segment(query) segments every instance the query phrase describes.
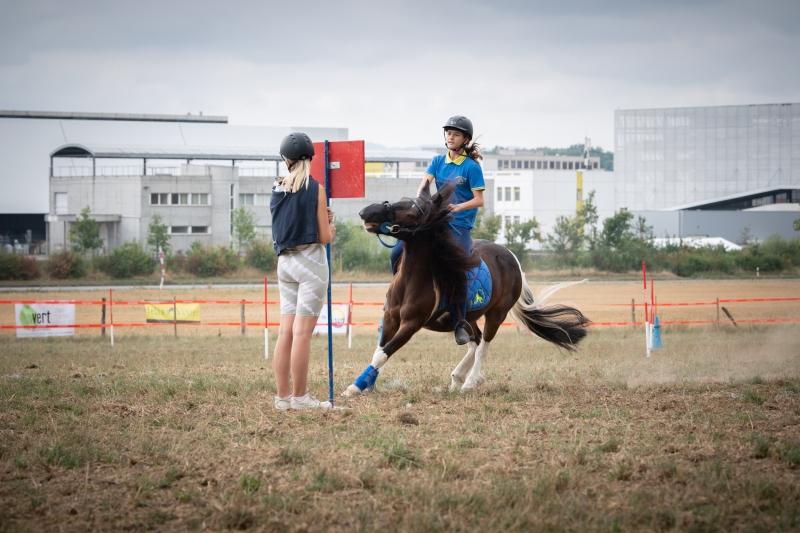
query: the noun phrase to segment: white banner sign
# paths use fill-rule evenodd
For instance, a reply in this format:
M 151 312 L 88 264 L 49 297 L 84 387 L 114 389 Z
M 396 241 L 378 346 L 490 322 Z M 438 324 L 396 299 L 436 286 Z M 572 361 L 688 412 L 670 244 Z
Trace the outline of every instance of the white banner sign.
M 333 334 L 347 334 L 347 326 L 348 304 L 338 304 L 336 305 L 332 305 L 332 312 L 333 316 L 332 325 L 332 330 Z M 327 303 L 322 308 L 316 325 L 313 332 L 315 334 L 327 334 L 328 328 Z
M 15 304 L 15 318 L 17 326 L 42 326 L 34 328 L 17 328 L 16 333 L 18 338 L 62 336 L 73 336 L 75 332 L 75 327 L 54 327 L 52 326 L 69 325 L 75 325 L 75 304 Z

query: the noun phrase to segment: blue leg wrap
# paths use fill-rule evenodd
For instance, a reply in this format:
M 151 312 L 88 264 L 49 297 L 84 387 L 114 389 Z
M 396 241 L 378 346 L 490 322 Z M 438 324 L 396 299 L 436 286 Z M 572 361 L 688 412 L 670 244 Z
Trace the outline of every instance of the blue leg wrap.
M 366 389 L 373 389 L 378 376 L 379 371 L 370 364 L 354 382 L 354 384 L 358 389 L 362 391 Z

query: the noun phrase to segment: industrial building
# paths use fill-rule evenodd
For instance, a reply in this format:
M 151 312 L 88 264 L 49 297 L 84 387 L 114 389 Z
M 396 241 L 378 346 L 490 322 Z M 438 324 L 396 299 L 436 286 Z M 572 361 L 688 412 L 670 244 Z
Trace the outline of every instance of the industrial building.
M 800 201 L 800 103 L 654 109 L 619 110 L 615 112 L 615 204 L 644 216 L 651 223 L 657 236 L 674 235 L 682 236 L 695 235 L 721 236 L 739 242 L 741 234 L 749 232 L 760 240 L 775 234 L 788 238 L 795 235 L 792 225 L 792 210 Z M 771 209 L 784 204 L 790 208 Z

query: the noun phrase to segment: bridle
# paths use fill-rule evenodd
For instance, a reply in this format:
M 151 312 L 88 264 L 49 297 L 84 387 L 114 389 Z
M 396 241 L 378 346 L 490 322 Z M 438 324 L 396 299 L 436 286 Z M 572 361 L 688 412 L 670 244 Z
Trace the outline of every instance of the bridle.
M 394 219 L 395 210 L 387 200 L 382 203 L 384 218 L 387 220 L 379 225 L 376 234 L 380 243 L 384 246 L 390 248 L 394 246 L 386 243 L 381 239 L 381 235 L 399 238 L 403 236 L 412 236 L 429 228 L 431 224 L 424 224 L 411 228 L 402 226 L 396 223 L 389 222 Z M 406 200 L 410 201 L 418 216 L 422 219 L 425 215 L 425 211 L 419 201 L 419 197 L 414 198 L 404 198 L 400 201 Z

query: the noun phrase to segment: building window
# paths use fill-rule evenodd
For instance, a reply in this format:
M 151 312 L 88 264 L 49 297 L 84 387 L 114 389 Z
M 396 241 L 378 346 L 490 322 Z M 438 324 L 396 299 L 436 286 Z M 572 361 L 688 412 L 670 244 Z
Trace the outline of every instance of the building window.
M 574 169 L 573 165 L 575 164 L 572 162 L 568 162 L 568 168 L 569 170 L 573 170 Z
M 502 201 L 502 187 L 497 187 L 496 191 L 497 193 L 497 201 Z
M 251 193 L 243 193 L 239 195 L 239 202 L 240 206 L 254 206 L 254 199 L 255 195 Z
M 169 193 L 151 193 L 150 198 L 150 205 L 169 205 Z
M 515 226 L 516 225 L 520 224 L 520 216 L 514 216 L 513 218 Z
M 173 235 L 189 234 L 189 227 L 187 226 L 170 226 L 170 230 L 169 233 Z
M 511 223 L 511 216 L 505 216 L 504 218 L 505 224 L 505 228 L 506 228 L 510 227 Z
M 170 205 L 189 205 L 189 193 L 170 193 Z
M 511 187 L 505 187 L 504 190 L 504 198 L 507 202 L 511 201 Z
M 191 226 L 190 229 L 191 234 L 208 234 L 209 232 L 209 227 L 207 226 Z
M 514 197 L 514 201 L 520 201 L 520 197 L 521 193 L 520 187 L 514 187 L 513 190 Z
M 553 169 L 555 168 L 555 164 L 554 161 L 549 161 L 549 169 Z
M 524 161 L 524 167 L 525 169 L 529 169 L 530 167 L 530 161 L 526 161 L 528 160 Z
M 191 205 L 206 205 L 204 206 L 210 205 L 209 200 L 209 193 L 191 193 Z
M 68 197 L 67 193 L 55 193 L 54 203 L 55 205 L 55 214 L 57 215 L 68 214 Z

